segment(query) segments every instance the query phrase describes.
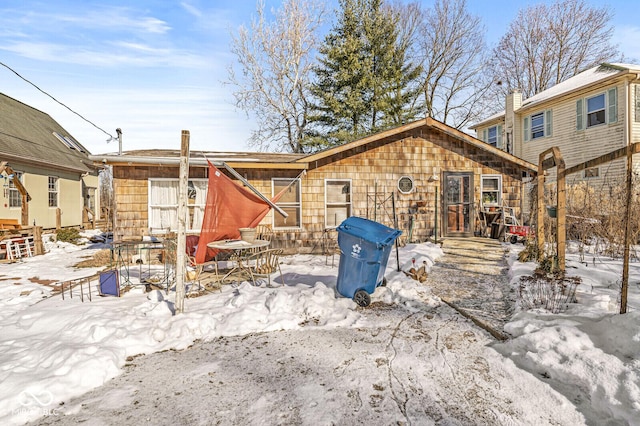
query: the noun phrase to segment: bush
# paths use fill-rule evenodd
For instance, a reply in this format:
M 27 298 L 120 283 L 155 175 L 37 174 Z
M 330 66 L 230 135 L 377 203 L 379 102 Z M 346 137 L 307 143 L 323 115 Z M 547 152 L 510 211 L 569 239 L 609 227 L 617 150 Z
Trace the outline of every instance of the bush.
M 529 276 L 521 277 L 518 292 L 518 296 L 522 309 L 543 309 L 553 313 L 558 313 L 566 310 L 569 304 L 576 303 L 576 299 L 575 295 L 577 286 L 581 283 L 580 277 L 562 277 L 540 273 L 536 273 L 533 277 Z
M 77 244 L 80 238 L 80 234 L 78 229 L 74 228 L 66 228 L 56 231 L 56 237 L 58 241 L 67 242 Z

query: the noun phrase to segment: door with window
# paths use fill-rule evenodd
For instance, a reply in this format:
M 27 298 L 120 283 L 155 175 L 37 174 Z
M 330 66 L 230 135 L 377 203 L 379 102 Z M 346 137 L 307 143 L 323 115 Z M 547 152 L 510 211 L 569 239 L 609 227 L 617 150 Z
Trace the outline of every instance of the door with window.
M 471 236 L 473 232 L 472 228 L 473 206 L 473 174 L 464 172 L 445 172 L 443 193 L 444 203 L 444 224 L 447 236 Z

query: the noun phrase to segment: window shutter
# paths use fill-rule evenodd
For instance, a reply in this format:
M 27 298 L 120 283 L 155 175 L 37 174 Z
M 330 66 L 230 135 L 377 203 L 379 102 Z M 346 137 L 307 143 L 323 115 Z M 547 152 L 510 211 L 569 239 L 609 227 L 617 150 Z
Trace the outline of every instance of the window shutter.
M 635 90 L 635 120 L 636 122 L 640 122 L 640 86 L 636 84 L 635 86 L 634 84 Z
M 576 126 L 577 130 L 583 130 L 584 128 L 583 115 L 583 101 L 584 100 L 580 99 L 576 102 Z
M 547 110 L 545 113 L 545 127 L 546 125 L 545 132 L 545 137 L 553 136 L 552 135 L 552 110 Z
M 497 136 L 496 147 L 500 149 L 503 149 L 502 127 L 502 125 L 498 125 L 497 128 Z
M 487 135 L 488 130 L 486 129 L 484 129 L 482 133 L 482 140 L 485 142 L 487 142 L 488 138 L 488 133 Z
M 525 142 L 529 140 L 529 117 L 525 117 L 523 120 L 523 126 L 524 140 Z
M 608 123 L 613 123 L 617 122 L 617 89 L 613 88 L 608 91 Z

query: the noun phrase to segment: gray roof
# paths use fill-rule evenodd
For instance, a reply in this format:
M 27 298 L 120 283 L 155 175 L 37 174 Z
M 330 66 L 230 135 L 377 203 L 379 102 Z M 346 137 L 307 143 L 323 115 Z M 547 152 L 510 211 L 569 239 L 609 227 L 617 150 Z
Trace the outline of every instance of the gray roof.
M 87 149 L 78 142 L 61 126 L 47 114 L 1 93 L 0 94 L 0 161 L 27 163 L 56 169 L 60 169 L 83 173 L 91 171 L 95 169 L 88 157 L 89 153 Z

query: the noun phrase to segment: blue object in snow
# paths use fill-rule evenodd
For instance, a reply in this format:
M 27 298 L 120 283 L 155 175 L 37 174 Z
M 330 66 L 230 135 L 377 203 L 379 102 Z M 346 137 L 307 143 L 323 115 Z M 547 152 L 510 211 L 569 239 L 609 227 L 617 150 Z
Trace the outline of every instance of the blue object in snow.
M 342 296 L 352 298 L 359 306 L 368 306 L 370 302 L 370 294 L 374 292 L 377 286 L 383 283 L 385 270 L 391 249 L 396 239 L 402 232 L 368 219 L 352 216 L 343 221 L 338 227 L 338 243 L 341 253 L 337 281 L 337 290 Z

